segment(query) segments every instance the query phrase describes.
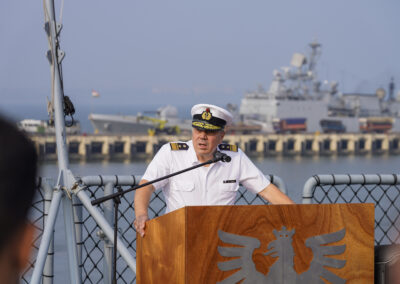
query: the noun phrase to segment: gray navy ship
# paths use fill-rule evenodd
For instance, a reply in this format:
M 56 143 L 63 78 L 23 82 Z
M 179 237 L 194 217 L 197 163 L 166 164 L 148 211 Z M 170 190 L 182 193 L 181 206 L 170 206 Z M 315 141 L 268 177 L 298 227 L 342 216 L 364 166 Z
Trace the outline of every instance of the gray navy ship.
M 234 113 L 236 123 L 231 129 L 232 133 L 277 132 L 391 132 L 400 132 L 400 91 L 396 97 L 393 77 L 387 92 L 382 88 L 378 88 L 375 93 L 366 94 L 358 93 L 342 93 L 338 91 L 338 82 L 319 81 L 316 70 L 317 61 L 321 53 L 321 44 L 317 42 L 309 43 L 310 51 L 309 56 L 299 53 L 295 53 L 292 58 L 290 67 L 283 67 L 279 70 L 273 70 L 273 79 L 268 90 L 260 86 L 256 91 L 247 92 L 242 99 L 239 108 L 231 104 L 226 107 Z M 96 133 L 103 134 L 177 134 L 191 131 L 191 125 L 190 121 L 179 118 L 177 108 L 169 105 L 158 109 L 153 117 L 139 113 L 135 115 L 128 115 L 90 114 L 89 119 Z
M 286 129 L 295 132 L 300 130 L 310 132 L 379 132 L 400 131 L 400 123 L 399 119 L 400 113 L 400 91 L 396 98 L 394 94 L 395 88 L 393 78 L 389 85 L 388 94 L 382 87 L 372 94 L 363 94 L 357 93 L 345 94 L 338 92 L 338 83 L 317 80 L 316 64 L 321 52 L 321 43 L 313 42 L 308 45 L 311 50 L 309 56 L 299 53 L 294 54 L 291 61 L 291 67 L 283 67 L 279 70 L 274 70 L 272 83 L 267 91 L 260 87 L 255 91 L 246 93 L 241 102 L 239 113 L 241 122 L 250 125 L 260 125 L 263 132 L 282 132 Z
M 158 108 L 154 115 L 150 115 L 139 113 L 137 115 L 103 114 L 90 113 L 89 118 L 96 134 L 126 134 L 147 135 L 166 134 L 173 135 L 191 131 L 191 123 L 178 117 L 178 111 L 176 107 L 168 105 Z

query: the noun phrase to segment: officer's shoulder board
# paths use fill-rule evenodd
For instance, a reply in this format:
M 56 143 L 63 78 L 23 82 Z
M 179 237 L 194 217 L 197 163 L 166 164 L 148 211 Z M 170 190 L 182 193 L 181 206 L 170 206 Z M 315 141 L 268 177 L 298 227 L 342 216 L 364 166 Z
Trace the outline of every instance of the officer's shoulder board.
M 236 152 L 238 152 L 238 148 L 237 145 L 223 144 L 219 144 L 218 148 L 221 150 Z
M 186 143 L 181 143 L 171 142 L 170 144 L 171 150 L 175 151 L 178 150 L 187 150 L 189 149 L 189 145 Z

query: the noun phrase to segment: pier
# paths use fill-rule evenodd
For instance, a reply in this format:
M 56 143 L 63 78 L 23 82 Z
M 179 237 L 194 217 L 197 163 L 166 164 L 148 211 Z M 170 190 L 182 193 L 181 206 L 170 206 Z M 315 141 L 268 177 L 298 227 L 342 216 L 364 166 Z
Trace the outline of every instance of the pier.
M 295 156 L 332 155 L 367 155 L 400 154 L 400 133 L 390 133 L 386 134 L 372 133 L 365 134 L 361 133 L 328 134 L 316 133 L 287 134 L 262 134 L 252 135 L 225 135 L 224 143 L 236 145 L 250 156 Z M 66 138 L 70 160 L 97 160 L 101 159 L 120 160 L 152 157 L 164 143 L 175 141 L 184 141 L 191 140 L 190 136 L 181 136 L 115 135 L 100 135 L 92 134 L 88 135 L 71 135 Z M 42 160 L 57 160 L 57 154 L 55 136 L 33 135 L 30 137 L 34 141 L 38 154 Z

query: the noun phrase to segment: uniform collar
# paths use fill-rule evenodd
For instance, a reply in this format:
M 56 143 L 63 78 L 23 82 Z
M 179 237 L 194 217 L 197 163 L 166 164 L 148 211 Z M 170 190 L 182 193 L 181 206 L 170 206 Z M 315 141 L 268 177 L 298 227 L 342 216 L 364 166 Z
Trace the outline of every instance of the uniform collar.
M 191 139 L 189 142 L 188 140 L 190 155 L 190 160 L 191 164 L 198 164 L 199 162 L 197 158 L 197 156 L 194 149 L 193 142 Z
M 189 145 L 189 150 L 187 151 L 190 151 L 190 161 L 192 165 L 195 165 L 200 163 L 197 157 L 196 153 L 194 149 L 193 142 L 192 140 L 191 140 L 186 143 Z M 209 166 L 212 166 L 216 163 L 214 163 Z

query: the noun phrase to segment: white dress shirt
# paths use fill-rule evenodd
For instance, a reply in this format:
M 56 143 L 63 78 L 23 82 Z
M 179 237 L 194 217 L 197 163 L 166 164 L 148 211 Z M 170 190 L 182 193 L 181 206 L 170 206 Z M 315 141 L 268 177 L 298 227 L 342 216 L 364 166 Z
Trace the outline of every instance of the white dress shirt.
M 231 162 L 225 163 L 220 161 L 207 167 L 201 167 L 153 184 L 156 190 L 162 188 L 167 206 L 166 213 L 170 212 L 185 206 L 204 205 L 229 205 L 234 204 L 239 187 L 239 183 L 256 195 L 270 184 L 263 174 L 239 148 L 238 152 L 218 150 L 228 155 L 232 158 Z M 149 165 L 143 177 L 144 180 L 150 181 L 181 170 L 191 167 L 200 163 L 197 158 L 192 141 L 177 143 L 185 143 L 189 146 L 187 150 L 171 150 L 170 143 L 163 145 Z

